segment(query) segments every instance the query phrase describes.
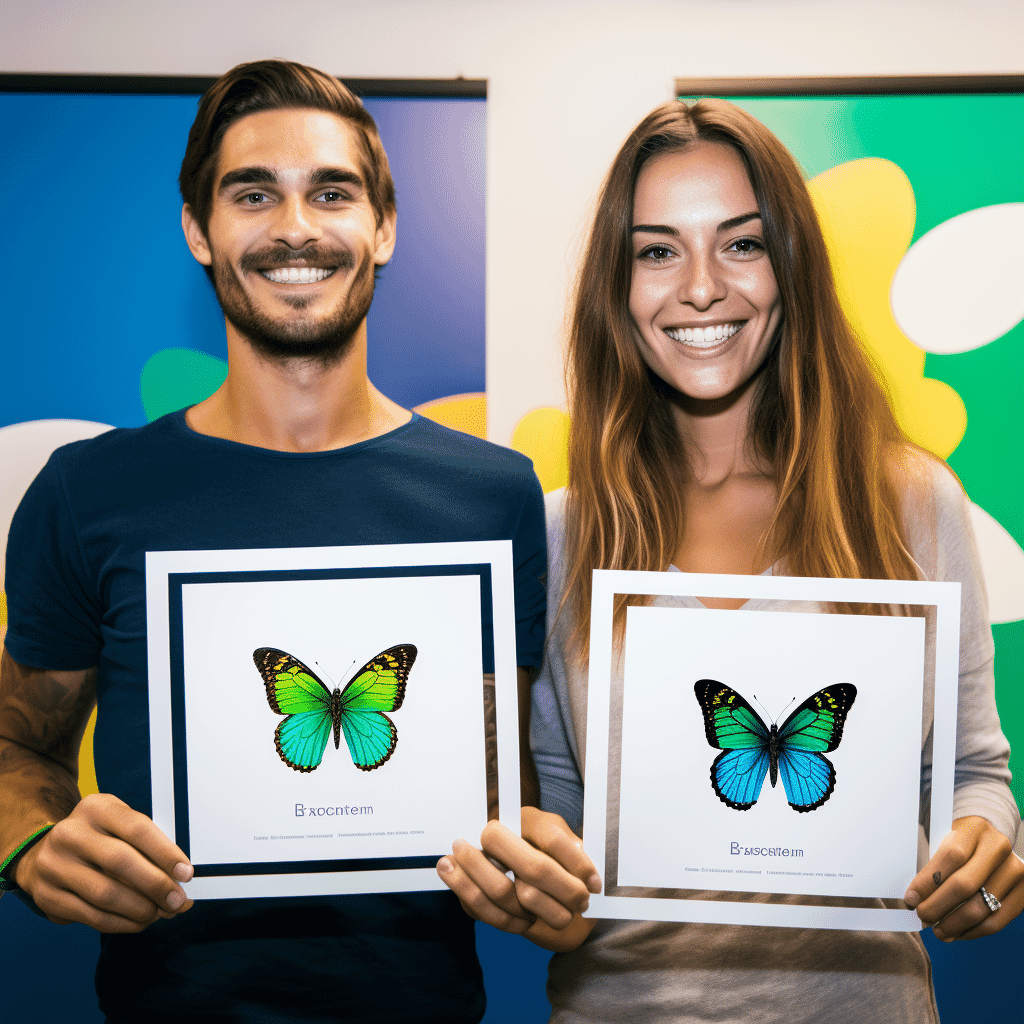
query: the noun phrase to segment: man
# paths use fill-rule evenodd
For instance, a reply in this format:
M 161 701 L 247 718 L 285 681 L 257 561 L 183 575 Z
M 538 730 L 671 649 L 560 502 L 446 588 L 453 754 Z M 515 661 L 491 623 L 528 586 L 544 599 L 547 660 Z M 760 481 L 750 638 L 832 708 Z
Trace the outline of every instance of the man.
M 528 688 L 525 671 L 540 664 L 544 607 L 543 509 L 539 487 L 526 459 L 414 416 L 378 392 L 366 377 L 366 322 L 376 274 L 394 252 L 396 219 L 393 183 L 375 125 L 359 102 L 332 77 L 294 63 L 265 61 L 239 66 L 216 82 L 202 99 L 181 168 L 182 222 L 189 248 L 211 277 L 226 318 L 229 374 L 209 400 L 138 429 L 118 430 L 58 450 L 29 490 L 12 524 L 7 563 L 9 625 L 0 677 L 0 879 L 56 922 L 80 921 L 104 932 L 97 981 L 101 1008 L 112 1022 L 354 1020 L 478 1021 L 484 1009 L 471 923 L 450 892 L 285 899 L 202 901 L 193 907 L 181 887 L 193 874 L 186 857 L 150 820 L 144 561 L 145 551 L 513 539 L 521 697 Z M 89 711 L 99 701 L 95 756 L 101 793 L 80 801 L 76 780 L 78 747 Z

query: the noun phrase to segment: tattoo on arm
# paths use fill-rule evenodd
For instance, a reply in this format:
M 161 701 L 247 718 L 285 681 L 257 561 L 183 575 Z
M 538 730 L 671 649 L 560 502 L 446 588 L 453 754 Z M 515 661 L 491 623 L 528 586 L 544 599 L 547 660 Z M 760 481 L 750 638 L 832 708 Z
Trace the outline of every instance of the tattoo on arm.
M 48 821 L 60 820 L 68 815 L 80 799 L 77 784 L 78 751 L 96 695 L 96 669 L 69 671 L 41 669 L 20 665 L 4 650 L 0 667 L 0 785 L 5 797 L 0 808 L 0 857 L 24 837 L 23 833 Z

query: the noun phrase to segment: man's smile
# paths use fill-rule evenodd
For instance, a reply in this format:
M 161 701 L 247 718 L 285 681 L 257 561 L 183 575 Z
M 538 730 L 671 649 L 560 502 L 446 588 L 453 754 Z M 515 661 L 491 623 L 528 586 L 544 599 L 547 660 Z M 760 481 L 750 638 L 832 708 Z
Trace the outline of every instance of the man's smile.
M 306 266 L 298 267 L 293 266 L 279 268 L 271 270 L 259 270 L 260 275 L 272 282 L 282 284 L 298 284 L 316 283 L 325 279 L 333 274 L 336 268 L 330 269 Z

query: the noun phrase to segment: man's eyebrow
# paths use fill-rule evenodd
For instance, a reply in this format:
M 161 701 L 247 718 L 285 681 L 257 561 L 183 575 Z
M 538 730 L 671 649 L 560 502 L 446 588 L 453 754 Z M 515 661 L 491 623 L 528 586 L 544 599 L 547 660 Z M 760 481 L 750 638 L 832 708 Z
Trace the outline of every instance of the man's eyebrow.
M 359 175 L 350 169 L 323 167 L 314 171 L 311 177 L 311 184 L 315 186 L 326 184 L 350 184 L 362 188 L 363 180 Z
M 237 168 L 228 172 L 221 179 L 217 191 L 222 192 L 237 184 L 274 184 L 278 181 L 276 175 L 270 168 L 259 166 Z
M 725 220 L 716 227 L 718 232 L 727 231 L 739 226 L 753 219 L 760 219 L 761 215 L 758 210 Z M 679 232 L 674 228 L 664 225 L 642 224 L 631 227 L 631 233 L 639 233 L 662 234 L 677 237 Z

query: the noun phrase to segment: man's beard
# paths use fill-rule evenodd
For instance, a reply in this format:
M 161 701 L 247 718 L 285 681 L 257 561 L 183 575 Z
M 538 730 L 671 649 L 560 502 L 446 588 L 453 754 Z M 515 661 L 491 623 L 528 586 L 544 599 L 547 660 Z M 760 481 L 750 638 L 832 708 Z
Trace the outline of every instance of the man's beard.
M 339 361 L 351 350 L 357 330 L 366 317 L 372 302 L 375 284 L 370 254 L 368 252 L 352 278 L 348 294 L 344 301 L 330 313 L 318 318 L 275 319 L 255 306 L 228 261 L 214 256 L 212 267 L 212 280 L 219 303 L 226 318 L 252 345 L 259 354 L 276 361 L 296 359 L 314 360 L 326 365 Z M 260 270 L 287 266 L 297 259 L 312 267 L 334 267 L 337 274 L 353 269 L 354 259 L 350 253 L 309 246 L 299 250 L 278 247 L 247 253 L 240 260 L 240 271 L 256 273 Z M 299 312 L 311 304 L 312 297 L 302 295 L 288 296 L 283 301 Z

